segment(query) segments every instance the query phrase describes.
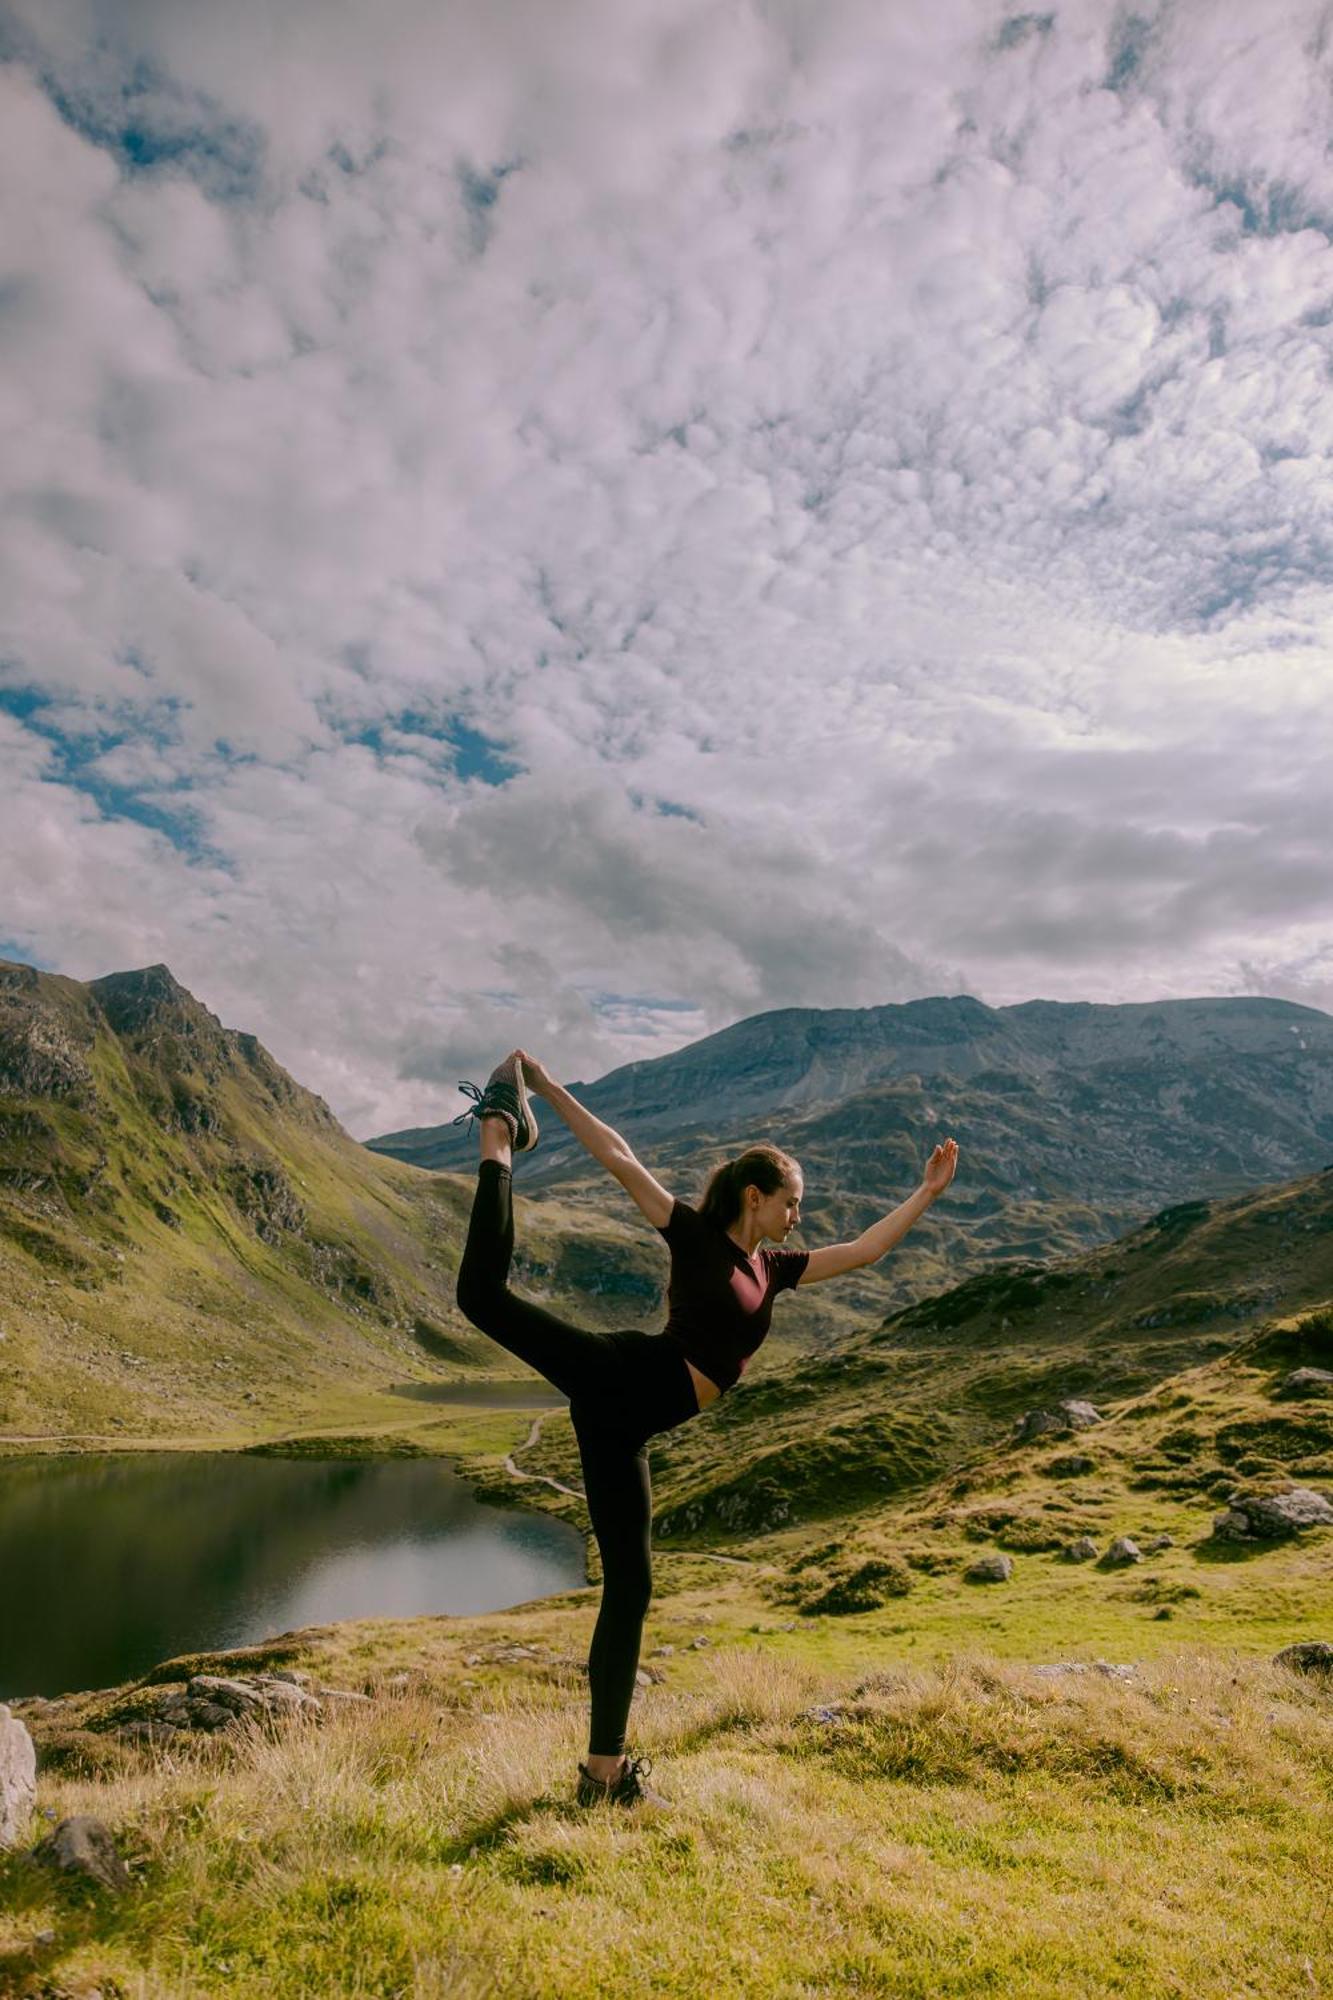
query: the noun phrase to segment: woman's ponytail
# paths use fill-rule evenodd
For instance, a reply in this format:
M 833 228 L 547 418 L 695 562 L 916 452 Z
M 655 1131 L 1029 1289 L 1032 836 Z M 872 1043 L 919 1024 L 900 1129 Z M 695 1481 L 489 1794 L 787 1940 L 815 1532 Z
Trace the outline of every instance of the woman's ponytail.
M 730 1228 L 740 1215 L 744 1189 L 751 1184 L 767 1195 L 773 1194 L 798 1170 L 798 1163 L 778 1147 L 765 1142 L 751 1147 L 741 1155 L 718 1166 L 710 1176 L 699 1204 L 699 1213 L 724 1230 Z

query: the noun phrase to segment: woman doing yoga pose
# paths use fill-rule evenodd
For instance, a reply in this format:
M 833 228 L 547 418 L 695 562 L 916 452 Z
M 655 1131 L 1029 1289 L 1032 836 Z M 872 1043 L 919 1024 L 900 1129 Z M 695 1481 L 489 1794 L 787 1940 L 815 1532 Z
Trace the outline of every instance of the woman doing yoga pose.
M 603 1565 L 603 1590 L 589 1656 L 591 1718 L 588 1760 L 579 1766 L 578 1802 L 667 1803 L 643 1781 L 652 1761 L 628 1756 L 624 1740 L 651 1586 L 651 1488 L 646 1440 L 690 1420 L 734 1385 L 767 1332 L 777 1293 L 873 1264 L 899 1241 L 953 1179 L 959 1149 L 951 1138 L 934 1148 L 919 1187 L 897 1208 L 850 1241 L 809 1251 L 759 1248 L 765 1237 L 780 1246 L 799 1219 L 804 1180 L 798 1163 L 775 1146 L 759 1144 L 715 1171 L 697 1208 L 673 1197 L 637 1159 L 622 1136 L 583 1106 L 520 1048 L 498 1065 L 484 1088 L 463 1084 L 475 1102 L 454 1123 L 478 1120 L 481 1147 L 478 1181 L 457 1288 L 458 1305 L 470 1321 L 568 1395 L 583 1471 L 588 1510 Z M 669 1316 L 665 1331 L 589 1331 L 570 1325 L 508 1289 L 513 1248 L 512 1158 L 538 1143 L 528 1088 L 546 1100 L 591 1154 L 620 1182 L 670 1247 Z

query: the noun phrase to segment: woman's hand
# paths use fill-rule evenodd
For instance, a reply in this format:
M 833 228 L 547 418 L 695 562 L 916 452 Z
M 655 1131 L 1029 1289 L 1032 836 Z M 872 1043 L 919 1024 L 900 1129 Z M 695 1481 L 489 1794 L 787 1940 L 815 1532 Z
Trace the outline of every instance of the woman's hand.
M 923 1177 L 922 1184 L 933 1200 L 949 1186 L 954 1176 L 958 1157 L 957 1142 L 952 1137 L 935 1147 L 927 1162 Z
M 513 1052 L 521 1063 L 525 1082 L 528 1088 L 541 1095 L 553 1080 L 543 1064 L 520 1048 Z

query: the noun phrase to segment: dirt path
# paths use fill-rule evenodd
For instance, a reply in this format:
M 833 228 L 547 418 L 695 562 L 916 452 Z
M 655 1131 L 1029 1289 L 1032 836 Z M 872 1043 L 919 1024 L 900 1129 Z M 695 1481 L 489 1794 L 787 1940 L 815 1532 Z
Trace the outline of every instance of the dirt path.
M 580 1489 L 572 1488 L 546 1475 L 525 1472 L 516 1465 L 512 1455 L 507 1455 L 504 1461 L 505 1470 L 515 1479 L 527 1481 L 539 1481 L 566 1495 L 586 1501 L 586 1494 Z M 698 1550 L 688 1552 L 732 1566 L 750 1566 L 752 1559 L 732 1557 L 709 1551 Z M 542 1412 L 535 1417 L 529 1435 L 517 1449 L 525 1451 L 531 1448 L 539 1438 L 544 1415 L 559 1412 Z

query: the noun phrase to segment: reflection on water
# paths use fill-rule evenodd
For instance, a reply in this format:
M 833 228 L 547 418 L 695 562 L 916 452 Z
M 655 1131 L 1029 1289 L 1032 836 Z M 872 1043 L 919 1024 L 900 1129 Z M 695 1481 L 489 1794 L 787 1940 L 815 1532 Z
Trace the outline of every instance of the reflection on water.
M 390 1393 L 415 1401 L 508 1408 L 553 1409 L 566 1406 L 568 1399 L 542 1378 L 535 1376 L 530 1380 L 508 1381 L 464 1380 L 421 1383 L 413 1382 L 392 1385 Z
M 585 1543 L 575 1527 L 536 1512 L 482 1505 L 443 1460 L 282 1460 L 232 1454 L 146 1453 L 0 1460 L 0 1700 L 28 1694 L 50 1694 L 117 1684 L 176 1654 L 244 1645 L 308 1624 L 361 1618 L 477 1614 L 586 1584 Z

